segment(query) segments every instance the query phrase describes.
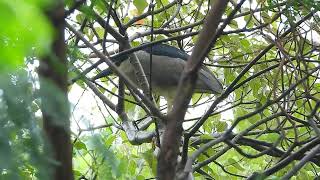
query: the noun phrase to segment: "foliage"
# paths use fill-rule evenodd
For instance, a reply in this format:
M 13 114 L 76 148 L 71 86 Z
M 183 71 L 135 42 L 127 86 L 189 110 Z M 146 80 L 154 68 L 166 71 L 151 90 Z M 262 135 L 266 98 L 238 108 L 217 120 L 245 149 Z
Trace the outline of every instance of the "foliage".
M 0 179 L 31 179 L 35 178 L 42 179 L 47 179 L 50 175 L 49 159 L 47 156 L 49 151 L 46 148 L 45 143 L 41 137 L 43 137 L 40 127 L 41 122 L 39 117 L 35 116 L 35 113 L 38 109 L 37 105 L 34 100 L 33 87 L 28 77 L 29 77 L 28 73 L 23 69 L 19 69 L 14 72 L 10 73 L 10 75 L 4 75 L 0 76 L 0 113 L 1 111 L 0 120 L 1 125 L 0 148 L 0 168 L 1 170 Z
M 26 55 L 39 55 L 45 51 L 48 51 L 49 49 L 51 30 L 49 25 L 45 18 L 41 9 L 43 7 L 48 3 L 43 0 L 23 1 L 12 1 L 0 0 L 0 7 L 1 11 L 0 13 L 1 21 L 0 26 L 1 30 L 0 35 L 0 41 L 1 45 L 0 52 L 0 71 L 4 70 L 8 68 L 12 68 L 22 64 Z
M 43 14 L 42 8 L 49 4 L 48 2 L 40 0 L 36 1 L 10 1 L 0 0 L 0 13 L 1 19 L 0 26 L 1 30 L 0 35 L 0 115 L 1 130 L 0 135 L 0 179 L 48 179 L 51 173 L 50 160 L 47 156 L 49 152 L 45 142 L 42 138 L 41 123 L 41 119 L 34 114 L 39 111 L 35 98 L 35 90 L 30 78 L 29 69 L 27 72 L 24 64 L 33 61 L 26 56 L 40 55 L 49 50 L 48 46 L 51 41 L 51 30 L 49 25 Z

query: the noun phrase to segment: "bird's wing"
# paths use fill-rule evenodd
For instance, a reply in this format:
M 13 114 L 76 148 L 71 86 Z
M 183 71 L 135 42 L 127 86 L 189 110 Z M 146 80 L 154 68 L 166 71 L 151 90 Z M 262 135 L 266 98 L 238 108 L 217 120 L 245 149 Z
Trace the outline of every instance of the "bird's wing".
M 183 70 L 185 62 L 177 58 L 167 57 L 169 56 L 163 56 L 153 55 L 152 58 L 152 67 L 151 76 L 152 84 L 164 88 L 168 88 L 173 86 L 177 86 L 178 83 L 180 78 L 181 73 Z M 147 79 L 149 79 L 150 73 L 150 54 L 146 52 L 142 51 L 138 51 L 137 55 L 142 65 L 147 77 Z
M 173 46 L 172 46 L 165 44 L 156 44 L 152 46 L 152 54 L 155 55 L 161 56 L 165 56 L 173 58 L 177 58 L 182 60 L 187 61 L 189 57 L 189 55 L 185 52 Z M 141 50 L 150 54 L 151 52 L 151 48 L 150 46 L 143 49 Z
M 158 75 L 162 77 L 157 80 L 163 80 L 163 79 L 167 80 L 167 84 L 173 85 L 177 85 L 183 70 L 184 65 L 190 56 L 185 52 L 179 49 L 169 45 L 165 44 L 158 44 L 153 46 L 152 51 L 153 54 L 160 57 L 159 66 L 163 66 L 163 73 Z M 223 90 L 223 86 L 210 70 L 210 69 L 205 66 L 202 66 L 198 74 L 198 80 L 196 84 L 195 92 L 203 92 L 216 94 L 220 94 Z M 148 47 L 142 50 L 147 53 L 151 54 L 151 49 L 152 48 Z M 165 84 L 165 82 L 162 83 Z
M 223 90 L 223 87 L 221 83 L 220 82 L 210 70 L 210 69 L 205 66 L 202 66 L 198 73 L 198 80 L 196 86 L 196 92 L 206 92 L 216 94 L 221 94 Z
M 168 90 L 166 89 L 170 89 L 177 88 L 178 84 L 185 65 L 186 61 L 180 58 L 165 56 L 153 55 L 152 61 L 152 73 L 151 78 L 153 87 L 157 89 L 162 92 Z M 205 66 L 202 66 L 198 73 L 198 79 L 196 83 L 196 87 L 195 92 L 203 92 L 207 93 L 220 94 L 223 90 L 223 86 L 210 70 L 210 69 Z M 150 71 L 150 54 L 145 51 L 138 51 L 136 54 L 140 60 L 148 80 L 149 79 Z M 162 94 L 164 93 L 159 93 Z

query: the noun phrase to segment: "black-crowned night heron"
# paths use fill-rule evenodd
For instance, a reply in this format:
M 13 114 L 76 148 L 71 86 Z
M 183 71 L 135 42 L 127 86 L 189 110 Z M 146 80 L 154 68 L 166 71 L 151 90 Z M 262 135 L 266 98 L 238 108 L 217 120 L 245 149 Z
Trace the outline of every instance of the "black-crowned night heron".
M 169 45 L 163 44 L 157 44 L 152 47 L 152 66 L 151 85 L 154 93 L 158 95 L 163 96 L 167 101 L 169 107 L 171 107 L 174 98 L 181 74 L 188 58 L 189 58 L 189 55 L 181 50 Z M 195 93 L 202 93 L 219 94 L 224 90 L 220 82 L 208 68 L 202 65 L 198 73 L 198 78 L 196 82 Z M 119 67 L 136 86 L 139 87 L 134 70 L 131 64 L 128 60 L 128 56 L 119 57 L 112 60 L 115 62 L 120 63 Z M 143 68 L 148 80 L 149 80 L 150 70 L 150 58 L 151 48 L 147 46 L 147 48 L 137 51 L 136 54 Z M 92 79 L 95 80 L 107 76 L 112 73 L 108 68 L 97 75 Z

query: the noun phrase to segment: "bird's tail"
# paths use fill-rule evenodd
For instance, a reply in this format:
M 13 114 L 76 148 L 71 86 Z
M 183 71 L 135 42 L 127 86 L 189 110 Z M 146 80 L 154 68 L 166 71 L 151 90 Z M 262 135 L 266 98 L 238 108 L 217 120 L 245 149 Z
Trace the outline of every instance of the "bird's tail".
M 103 77 L 109 76 L 109 75 L 113 73 L 111 69 L 109 68 L 108 68 L 104 70 L 92 78 L 91 80 L 94 81 Z

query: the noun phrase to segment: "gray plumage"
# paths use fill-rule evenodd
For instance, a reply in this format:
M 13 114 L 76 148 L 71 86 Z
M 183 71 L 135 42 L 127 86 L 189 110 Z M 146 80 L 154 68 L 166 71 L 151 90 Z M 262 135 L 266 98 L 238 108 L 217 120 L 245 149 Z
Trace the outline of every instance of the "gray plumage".
M 163 44 L 153 45 L 152 52 L 152 72 L 151 79 L 153 91 L 157 94 L 162 96 L 166 98 L 169 104 L 171 104 L 175 94 L 180 77 L 189 55 L 181 50 L 171 46 Z M 198 73 L 198 78 L 196 82 L 195 92 L 202 93 L 219 94 L 224 90 L 220 82 L 208 68 L 202 65 Z M 139 87 L 139 84 L 136 79 L 136 76 L 127 56 L 123 56 L 113 60 L 120 63 L 119 67 L 127 76 L 131 81 Z M 150 47 L 141 50 L 136 52 L 136 54 L 141 63 L 148 80 L 150 73 Z M 108 69 L 99 74 L 92 79 L 94 80 L 108 75 L 112 72 Z

